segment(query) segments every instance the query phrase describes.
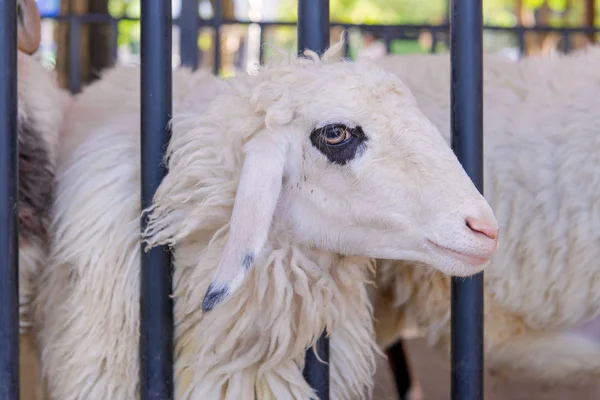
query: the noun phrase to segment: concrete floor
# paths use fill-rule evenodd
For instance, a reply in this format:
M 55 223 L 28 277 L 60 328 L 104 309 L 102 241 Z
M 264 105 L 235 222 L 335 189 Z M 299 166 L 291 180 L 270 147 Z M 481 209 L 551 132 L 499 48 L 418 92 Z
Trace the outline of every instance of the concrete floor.
M 485 386 L 484 399 L 489 400 L 600 400 L 600 382 L 578 387 L 565 384 L 550 385 L 518 379 L 512 379 L 508 381 L 495 381 L 487 375 L 484 380 Z M 450 364 L 435 353 L 428 349 L 423 339 L 413 339 L 405 342 L 405 347 L 418 377 L 425 400 L 448 400 L 450 396 Z M 373 400 L 400 400 L 396 394 L 393 379 L 386 359 L 378 358 L 378 369 Z
M 600 400 L 600 382 L 580 387 L 571 387 L 564 385 L 549 386 L 517 379 L 499 383 L 486 376 L 485 400 Z M 444 361 L 440 356 L 429 350 L 422 339 L 414 339 L 405 342 L 405 346 L 418 378 L 424 397 L 417 397 L 410 400 L 449 400 L 450 370 L 449 362 Z M 35 382 L 35 372 L 30 369 L 34 361 L 34 353 L 30 342 L 21 342 L 20 350 L 22 359 L 21 380 L 21 400 L 37 400 L 35 394 L 39 389 Z M 378 357 L 376 381 L 373 400 L 399 400 L 391 372 L 386 358 Z

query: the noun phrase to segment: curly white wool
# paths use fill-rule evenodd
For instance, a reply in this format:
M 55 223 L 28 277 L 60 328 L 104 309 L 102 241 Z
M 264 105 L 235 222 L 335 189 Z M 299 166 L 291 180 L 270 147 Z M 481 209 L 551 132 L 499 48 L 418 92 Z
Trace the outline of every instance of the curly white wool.
M 344 44 L 338 43 L 320 58 L 311 52 L 308 59 L 296 58 L 264 66 L 257 75 L 218 80 L 203 71 L 175 70 L 173 77 L 173 133 L 167 156 L 169 171 L 155 197 L 146 238 L 149 245 L 168 244 L 174 247 L 175 322 L 176 326 L 175 381 L 177 399 L 311 399 L 312 391 L 302 375 L 305 352 L 326 328 L 330 334 L 332 399 L 368 398 L 373 384 L 375 344 L 371 309 L 365 286 L 373 279 L 374 257 L 405 258 L 431 262 L 446 273 L 465 275 L 482 270 L 484 264 L 466 262 L 428 243 L 428 238 L 486 258 L 495 250 L 496 242 L 467 228 L 464 218 L 478 218 L 493 229 L 496 222 L 489 206 L 475 188 L 442 137 L 418 109 L 410 92 L 396 77 L 368 63 L 335 62 L 332 58 Z M 65 128 L 54 217 L 53 260 L 44 272 L 37 317 L 44 372 L 52 399 L 134 399 L 138 397 L 139 281 L 140 250 L 139 69 L 122 67 L 108 71 L 100 81 L 88 87 L 74 102 L 72 117 Z M 344 123 L 355 152 L 319 151 L 327 125 Z M 206 307 L 202 304 L 211 281 L 228 288 L 228 293 Z
M 600 60 L 600 46 L 560 57 L 533 57 L 516 63 L 499 56 L 486 55 L 484 63 L 484 147 L 485 163 L 484 194 L 497 215 L 502 233 L 499 248 L 485 272 L 485 334 L 486 366 L 493 372 L 528 374 L 533 378 L 558 379 L 575 379 L 600 375 L 600 269 L 596 266 L 600 255 L 600 204 L 597 199 L 600 188 L 600 123 L 597 64 Z M 379 261 L 378 273 L 379 291 L 375 308 L 378 339 L 381 345 L 388 346 L 406 330 L 416 326 L 427 334 L 431 343 L 447 353 L 450 337 L 450 279 L 429 268 L 411 262 Z M 423 111 L 438 127 L 448 141 L 450 137 L 450 59 L 445 55 L 393 56 L 377 61 L 380 66 L 396 74 L 410 86 Z

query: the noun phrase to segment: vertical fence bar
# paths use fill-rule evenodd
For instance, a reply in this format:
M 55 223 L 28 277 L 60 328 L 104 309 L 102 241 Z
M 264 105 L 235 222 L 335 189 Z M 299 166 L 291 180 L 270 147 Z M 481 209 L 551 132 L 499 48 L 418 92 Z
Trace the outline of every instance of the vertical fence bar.
M 170 120 L 172 113 L 172 12 L 170 0 L 144 0 L 141 5 L 141 164 L 142 168 L 141 199 L 143 209 L 150 206 L 156 190 L 167 171 L 163 161 L 163 156 L 171 135 Z M 147 253 L 142 250 L 141 271 L 141 333 L 140 348 L 141 400 L 166 400 L 173 399 L 173 326 L 172 275 L 171 255 L 167 246 L 153 248 Z M 142 229 L 146 228 L 147 220 L 145 215 L 141 219 Z
M 298 21 L 297 25 L 298 41 L 298 52 L 301 56 L 305 48 L 322 54 L 329 45 L 329 38 L 330 34 L 329 27 L 329 0 L 298 0 Z M 324 332 L 316 343 L 314 349 L 308 349 L 306 353 L 304 372 L 304 376 L 307 381 L 315 391 L 320 400 L 329 400 L 329 340 L 325 332 Z
M 430 29 L 429 31 L 432 36 L 432 40 L 430 49 L 429 50 L 431 54 L 435 54 L 437 50 L 438 38 L 438 31 L 435 29 Z
M 566 55 L 567 54 L 570 52 L 570 38 L 569 31 L 565 29 L 561 31 L 561 37 L 563 44 L 563 51 Z
M 329 10 L 329 0 L 298 0 L 298 52 L 301 56 L 304 49 L 309 49 L 318 53 L 322 54 L 329 45 L 329 25 L 330 21 Z
M 182 0 L 181 5 L 181 10 L 179 18 L 180 38 L 180 45 L 181 65 L 195 70 L 198 65 L 198 43 L 199 25 L 198 4 L 198 0 Z
M 525 35 L 526 33 L 521 26 L 519 29 L 517 32 L 517 43 L 519 50 L 519 57 L 522 58 L 525 54 Z
M 383 32 L 383 39 L 385 44 L 386 50 L 386 54 L 388 54 L 389 55 L 391 53 L 392 37 L 389 31 L 390 30 L 384 29 Z
M 0 400 L 19 400 L 19 353 L 18 330 L 19 321 L 18 312 L 18 224 L 17 215 L 18 177 L 17 103 L 17 33 L 16 20 L 17 12 L 15 0 L 0 0 L 0 143 Z
M 69 88 L 72 94 L 78 94 L 81 90 L 81 73 L 80 50 L 81 22 L 77 16 L 71 16 L 68 20 L 69 28 L 68 32 L 69 36 L 68 60 L 69 82 Z
M 215 0 L 214 3 L 213 15 L 214 43 L 213 70 L 213 72 L 216 76 L 219 73 L 221 64 L 221 55 L 220 51 L 221 47 L 221 36 L 222 14 L 222 0 Z
M 596 0 L 585 0 L 585 9 L 584 13 L 585 17 L 585 26 L 592 28 L 594 28 L 596 19 L 595 12 L 596 7 L 595 6 Z M 591 44 L 594 44 L 596 41 L 596 32 L 590 32 L 587 36 Z
M 344 47 L 343 49 L 345 58 L 349 58 L 350 52 L 350 31 L 347 26 L 343 28 L 344 35 L 344 39 L 345 39 L 344 43 Z
M 482 42 L 482 0 L 453 0 L 450 29 L 451 33 L 451 106 L 452 146 L 459 160 L 479 191 L 483 194 L 483 95 L 482 91 L 483 69 Z M 483 272 L 468 278 L 453 278 L 451 286 L 451 400 L 483 400 Z
M 118 47 L 119 21 L 111 17 L 110 26 L 110 47 L 111 61 L 111 65 L 116 65 L 118 58 Z
M 260 45 L 259 50 L 259 63 L 260 65 L 264 64 L 265 57 L 264 50 L 265 43 L 266 39 L 266 34 L 267 26 L 265 25 L 260 24 L 260 34 L 259 41 Z

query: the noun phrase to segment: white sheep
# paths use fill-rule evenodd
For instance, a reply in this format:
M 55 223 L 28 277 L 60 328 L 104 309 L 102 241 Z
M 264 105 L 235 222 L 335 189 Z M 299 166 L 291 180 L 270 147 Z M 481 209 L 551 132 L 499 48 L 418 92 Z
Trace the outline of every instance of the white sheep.
M 19 147 L 18 161 L 19 173 L 19 201 L 18 205 L 20 265 L 20 331 L 25 332 L 30 326 L 29 309 L 33 292 L 33 283 L 46 256 L 47 248 L 49 213 L 52 202 L 57 143 L 62 119 L 68 104 L 69 97 L 58 86 L 52 73 L 31 56 L 37 49 L 40 41 L 40 19 L 35 0 L 19 0 L 20 11 L 18 22 L 18 50 L 17 57 L 18 77 L 17 84 L 18 106 L 17 135 Z
M 330 335 L 332 399 L 368 398 L 372 385 L 376 345 L 366 284 L 372 280 L 373 257 L 416 260 L 429 263 L 447 274 L 466 275 L 480 271 L 496 248 L 497 227 L 494 215 L 434 126 L 421 114 L 409 90 L 399 79 L 369 63 L 334 62 L 333 56 L 344 46 L 338 42 L 320 58 L 315 54 L 263 66 L 256 75 L 220 80 L 203 71 L 174 70 L 173 135 L 168 148 L 168 172 L 155 197 L 145 238 L 150 246 L 168 244 L 174 247 L 175 337 L 175 377 L 176 399 L 309 399 L 314 394 L 302 375 L 305 352 L 326 328 Z M 140 160 L 139 68 L 118 67 L 77 95 L 64 133 L 65 147 L 59 167 L 53 231 L 53 261 L 44 274 L 37 311 L 44 371 L 51 399 L 138 399 L 139 378 Z
M 59 132 L 63 117 L 69 107 L 70 95 L 59 87 L 53 73 L 44 67 L 33 56 L 39 47 L 41 24 L 38 8 L 34 0 L 19 0 L 17 17 L 17 93 L 18 109 L 16 134 L 19 148 L 18 157 L 19 178 L 18 183 L 19 262 L 19 324 L 21 355 L 21 375 L 36 379 L 35 346 L 31 329 L 31 308 L 36 291 L 37 279 L 48 257 L 48 232 L 50 220 L 49 214 L 54 193 L 54 170 L 56 161 Z
M 600 374 L 600 191 L 600 90 L 600 46 L 566 56 L 529 58 L 516 63 L 499 56 L 486 55 L 484 61 L 484 195 L 495 212 L 502 232 L 499 248 L 485 272 L 485 361 L 490 373 L 505 377 L 512 374 L 550 380 L 563 379 L 576 382 L 590 375 L 597 379 Z M 375 304 L 378 341 L 385 348 L 401 336 L 403 330 L 416 326 L 427 334 L 432 345 L 449 354 L 450 330 L 450 279 L 420 264 L 383 260 L 378 263 L 379 298 Z M 377 62 L 380 66 L 396 74 L 410 87 L 424 113 L 440 130 L 446 139 L 450 141 L 450 60 L 448 54 L 433 55 L 391 56 Z

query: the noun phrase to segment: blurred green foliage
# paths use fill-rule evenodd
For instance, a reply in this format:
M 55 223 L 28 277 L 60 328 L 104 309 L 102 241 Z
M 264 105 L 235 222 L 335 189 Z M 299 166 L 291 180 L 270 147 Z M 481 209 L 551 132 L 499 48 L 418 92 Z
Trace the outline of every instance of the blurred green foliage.
M 356 24 L 439 24 L 444 22 L 447 10 L 447 0 L 330 0 L 330 9 L 331 21 Z M 484 24 L 510 27 L 517 24 L 516 7 L 516 0 L 483 0 Z M 547 5 L 552 11 L 549 23 L 553 26 L 574 26 L 582 24 L 584 8 L 584 0 L 572 0 L 567 14 L 568 0 L 548 0 Z M 272 58 L 278 50 L 296 51 L 296 29 L 288 27 L 271 27 L 265 33 L 264 51 L 266 60 Z M 122 21 L 119 25 L 118 45 L 127 47 L 134 54 L 139 54 L 140 26 L 138 21 Z M 115 17 L 125 17 L 140 18 L 140 0 L 109 0 L 109 12 Z M 420 43 L 417 41 L 395 40 L 391 44 L 391 52 L 395 54 L 404 53 L 428 52 L 429 42 Z M 297 0 L 277 0 L 277 20 L 293 22 L 297 20 Z M 514 40 L 512 36 L 500 33 L 487 34 L 485 39 L 490 48 L 500 48 L 504 46 L 514 46 Z M 204 52 L 210 50 L 213 40 L 212 28 L 201 30 L 198 40 L 199 49 Z M 350 55 L 352 59 L 363 45 L 359 30 L 350 30 Z M 523 0 L 524 7 L 530 11 L 542 6 L 545 0 Z M 446 50 L 443 43 L 437 42 L 438 51 Z

